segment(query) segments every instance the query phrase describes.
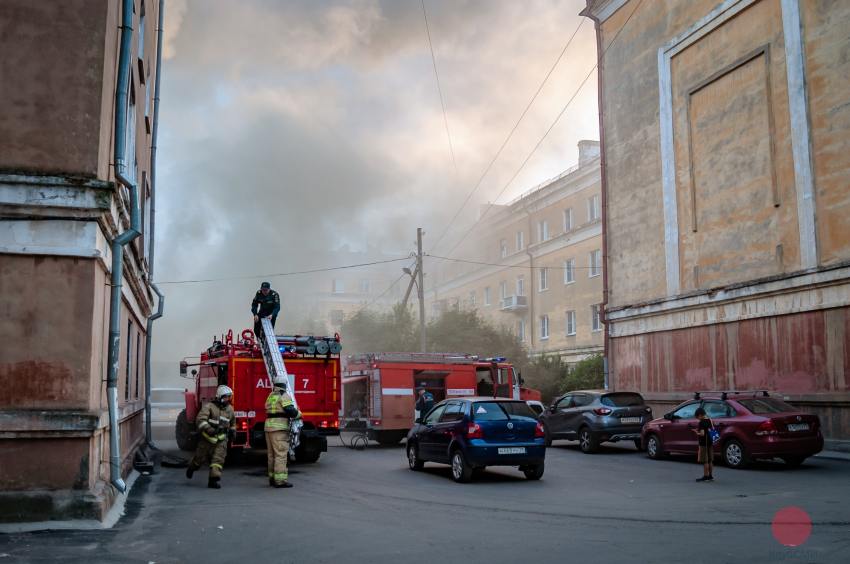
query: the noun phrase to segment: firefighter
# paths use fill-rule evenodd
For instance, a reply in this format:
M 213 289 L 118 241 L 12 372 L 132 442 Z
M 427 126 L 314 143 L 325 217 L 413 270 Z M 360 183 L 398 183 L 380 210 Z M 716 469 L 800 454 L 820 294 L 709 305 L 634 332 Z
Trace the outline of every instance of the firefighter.
M 419 412 L 419 417 L 424 417 L 427 413 L 435 404 L 435 400 L 432 394 L 426 390 L 424 381 L 417 389 L 418 394 L 418 398 L 416 401 L 415 407 Z
M 231 404 L 233 393 L 231 388 L 225 385 L 219 385 L 216 391 L 216 398 L 212 401 L 204 404 L 196 418 L 196 428 L 200 434 L 198 446 L 186 472 L 186 477 L 191 479 L 195 471 L 199 469 L 205 462 L 209 464 L 209 471 L 208 488 L 220 489 L 220 479 L 227 451 L 228 440 L 235 431 L 235 414 Z
M 293 486 L 288 481 L 288 472 L 287 467 L 290 444 L 290 420 L 301 418 L 301 414 L 295 405 L 293 400 L 287 391 L 288 385 L 288 379 L 286 375 L 279 375 L 274 378 L 273 389 L 267 398 L 265 406 L 266 410 L 265 433 L 267 448 L 269 485 L 276 488 L 289 488 Z
M 272 326 L 275 326 L 276 319 L 280 309 L 280 299 L 279 295 L 276 291 L 272 290 L 269 282 L 262 282 L 261 286 L 252 301 L 251 309 L 254 319 L 254 333 L 259 337 L 261 334 L 261 318 L 265 318 L 270 317 Z

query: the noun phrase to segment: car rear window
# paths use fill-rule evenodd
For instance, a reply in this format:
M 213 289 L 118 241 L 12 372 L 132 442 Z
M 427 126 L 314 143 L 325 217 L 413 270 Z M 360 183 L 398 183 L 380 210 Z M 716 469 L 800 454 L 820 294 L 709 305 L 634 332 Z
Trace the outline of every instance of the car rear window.
M 795 412 L 799 410 L 781 400 L 767 397 L 768 398 L 739 399 L 737 401 L 752 413 L 757 415 L 759 414 L 780 413 Z
M 473 404 L 473 416 L 475 420 L 485 421 L 500 420 L 505 420 L 511 417 L 520 416 L 532 418 L 536 418 L 530 407 L 525 402 L 480 402 Z
M 636 393 L 613 393 L 602 396 L 601 401 L 602 405 L 610 407 L 621 407 L 642 406 L 645 402 L 641 395 Z

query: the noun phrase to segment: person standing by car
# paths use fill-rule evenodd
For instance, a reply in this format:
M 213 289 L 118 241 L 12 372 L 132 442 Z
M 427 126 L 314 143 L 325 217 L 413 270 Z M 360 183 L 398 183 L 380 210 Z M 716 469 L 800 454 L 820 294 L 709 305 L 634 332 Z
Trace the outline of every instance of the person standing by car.
M 711 432 L 713 425 L 711 421 L 707 416 L 705 409 L 701 407 L 695 410 L 695 415 L 698 420 L 698 427 L 693 431 L 697 434 L 699 443 L 698 454 L 698 462 L 703 463 L 704 473 L 702 478 L 695 479 L 699 482 L 713 481 L 713 446 Z
M 433 395 L 425 389 L 424 383 L 421 383 L 417 390 L 418 394 L 418 398 L 415 405 L 416 410 L 418 410 L 418 416 L 421 417 L 425 416 L 428 411 L 434 406 L 435 402 Z

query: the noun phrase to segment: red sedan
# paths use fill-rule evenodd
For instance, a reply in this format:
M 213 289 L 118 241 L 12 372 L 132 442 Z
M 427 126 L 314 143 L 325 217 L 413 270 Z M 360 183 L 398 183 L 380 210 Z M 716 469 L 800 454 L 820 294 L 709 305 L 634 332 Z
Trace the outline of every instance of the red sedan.
M 720 440 L 715 445 L 715 455 L 719 455 L 729 468 L 744 468 L 751 460 L 780 458 L 790 466 L 798 466 L 807 458 L 821 451 L 824 443 L 819 419 L 816 415 L 806 414 L 765 391 L 749 392 L 697 392 L 693 399 L 681 404 L 662 418 L 650 421 L 642 428 L 642 443 L 650 458 L 659 459 L 669 454 L 696 455 L 698 445 L 695 433 L 698 421 L 694 414 L 697 408 L 703 407 L 720 434 Z

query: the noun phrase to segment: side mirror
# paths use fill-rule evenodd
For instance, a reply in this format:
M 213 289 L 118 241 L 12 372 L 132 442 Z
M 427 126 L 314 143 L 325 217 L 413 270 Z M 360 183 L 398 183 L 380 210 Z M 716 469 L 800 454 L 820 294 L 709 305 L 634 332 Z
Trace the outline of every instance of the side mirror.
M 419 417 L 415 419 L 415 423 L 418 424 L 422 424 L 423 422 L 423 418 L 421 417 Z
M 674 419 L 674 417 L 672 413 L 667 413 L 663 416 L 665 420 L 673 421 Z
M 184 360 L 179 362 L 179 372 L 181 376 L 185 376 L 187 373 L 187 369 L 188 365 L 187 361 Z

